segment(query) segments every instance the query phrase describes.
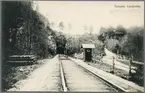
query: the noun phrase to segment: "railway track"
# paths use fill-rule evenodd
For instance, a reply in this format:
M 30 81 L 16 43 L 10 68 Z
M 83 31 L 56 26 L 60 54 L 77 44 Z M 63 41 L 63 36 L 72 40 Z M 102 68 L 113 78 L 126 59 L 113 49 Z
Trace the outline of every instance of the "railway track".
M 62 91 L 66 92 L 67 91 L 75 92 L 78 91 L 79 93 L 79 91 L 83 92 L 81 91 L 87 92 L 85 91 L 100 92 L 122 92 L 123 90 L 119 88 L 114 85 L 112 85 L 107 82 L 98 76 L 94 74 L 90 71 L 79 65 L 66 57 L 62 55 L 61 54 L 59 58 L 60 64 L 61 77 L 62 85 Z
M 25 81 L 20 81 L 16 86 L 16 88 L 13 88 L 7 91 L 60 91 L 65 92 L 69 91 L 74 92 L 119 92 L 124 92 L 137 91 L 142 92 L 143 90 L 144 89 L 137 86 L 136 86 L 132 83 L 123 81 L 123 82 L 118 81 L 114 82 L 116 83 L 112 82 L 112 77 L 106 77 L 107 73 L 102 75 L 102 74 L 101 70 L 97 69 L 95 70 L 91 68 L 92 67 L 88 65 L 82 62 L 83 63 L 80 63 L 70 57 L 68 57 L 68 58 L 62 55 L 60 55 L 60 58 L 58 55 L 56 56 L 48 62 L 47 60 L 46 63 L 38 69 L 33 72 Z M 105 77 L 102 76 L 105 75 Z M 116 78 L 115 78 L 116 80 L 118 79 Z M 131 86 L 132 84 L 133 86 L 133 87 Z M 101 76 L 100 74 L 101 72 Z

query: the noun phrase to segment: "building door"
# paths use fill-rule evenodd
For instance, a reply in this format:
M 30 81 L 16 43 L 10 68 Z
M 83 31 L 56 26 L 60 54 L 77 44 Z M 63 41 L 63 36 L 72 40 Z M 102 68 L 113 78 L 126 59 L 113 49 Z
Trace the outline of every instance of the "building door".
M 91 49 L 86 49 L 85 54 L 85 61 L 91 61 L 92 55 L 91 51 L 92 53 Z

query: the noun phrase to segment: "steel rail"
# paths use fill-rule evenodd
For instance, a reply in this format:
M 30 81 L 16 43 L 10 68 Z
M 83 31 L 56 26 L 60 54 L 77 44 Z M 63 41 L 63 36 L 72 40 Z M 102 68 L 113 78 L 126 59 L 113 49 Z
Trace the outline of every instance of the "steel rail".
M 61 77 L 62 85 L 62 90 L 63 92 L 67 92 L 68 90 L 66 83 L 65 76 L 64 74 L 62 62 L 61 61 L 59 56 L 60 68 Z

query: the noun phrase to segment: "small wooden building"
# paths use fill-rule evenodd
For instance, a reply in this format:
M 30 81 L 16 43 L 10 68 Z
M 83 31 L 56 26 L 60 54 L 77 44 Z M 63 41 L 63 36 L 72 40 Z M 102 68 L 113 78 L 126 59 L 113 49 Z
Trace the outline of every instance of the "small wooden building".
M 94 44 L 82 44 L 81 47 L 83 50 L 83 57 L 84 61 L 88 61 L 88 62 L 92 61 L 92 49 L 96 47 L 95 46 Z

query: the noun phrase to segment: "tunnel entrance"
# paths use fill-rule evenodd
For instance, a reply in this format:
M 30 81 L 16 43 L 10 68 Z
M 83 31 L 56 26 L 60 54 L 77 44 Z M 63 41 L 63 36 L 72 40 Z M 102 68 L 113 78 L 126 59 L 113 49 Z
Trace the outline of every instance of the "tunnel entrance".
M 56 44 L 56 53 L 59 54 L 64 54 L 66 42 L 67 42 L 66 39 L 65 35 L 64 35 L 61 33 L 57 33 L 57 37 L 55 38 Z
M 64 47 L 57 47 L 57 54 L 64 54 L 64 49 L 65 51 Z
M 61 41 L 63 42 L 59 42 L 55 45 L 57 46 L 56 51 L 57 54 L 65 54 L 65 48 L 66 42 L 65 42 Z

